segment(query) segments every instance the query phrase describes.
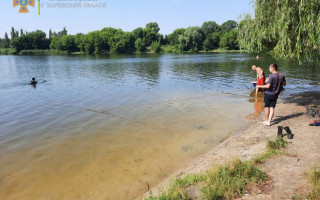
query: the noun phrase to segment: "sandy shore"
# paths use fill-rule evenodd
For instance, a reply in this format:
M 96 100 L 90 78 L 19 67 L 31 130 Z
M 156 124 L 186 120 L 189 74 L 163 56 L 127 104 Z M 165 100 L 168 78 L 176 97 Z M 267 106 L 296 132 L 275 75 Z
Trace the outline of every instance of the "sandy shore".
M 292 196 L 297 195 L 304 197 L 307 193 L 307 181 L 305 173 L 314 165 L 320 168 L 320 127 L 308 126 L 314 120 L 320 119 L 310 118 L 305 115 L 306 107 L 304 106 L 313 104 L 320 105 L 320 92 L 308 92 L 294 95 L 281 101 L 277 104 L 274 117 L 271 127 L 264 127 L 259 120 L 245 131 L 235 134 L 210 151 L 196 159 L 192 162 L 169 177 L 156 186 L 150 189 L 154 195 L 156 195 L 166 190 L 170 184 L 170 180 L 175 177 L 183 177 L 188 174 L 199 173 L 203 173 L 215 165 L 227 162 L 233 158 L 237 157 L 243 160 L 248 160 L 265 151 L 267 140 L 276 138 L 278 126 L 289 126 L 295 137 L 291 140 L 285 138 L 288 142 L 288 146 L 285 151 L 284 155 L 277 156 L 269 159 L 260 166 L 271 178 L 264 190 L 259 189 L 239 199 L 291 199 Z M 150 191 L 148 191 L 136 199 L 143 199 L 148 196 Z M 193 199 L 199 199 L 199 195 L 196 190 L 193 195 Z

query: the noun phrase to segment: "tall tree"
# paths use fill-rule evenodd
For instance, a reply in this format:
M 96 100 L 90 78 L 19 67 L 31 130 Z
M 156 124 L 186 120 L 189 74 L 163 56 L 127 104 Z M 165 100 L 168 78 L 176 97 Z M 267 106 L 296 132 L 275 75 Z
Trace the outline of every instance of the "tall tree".
M 228 50 L 235 49 L 239 49 L 239 46 L 237 38 L 238 37 L 238 33 L 236 29 L 232 29 L 232 30 L 222 36 L 219 43 L 220 47 L 224 48 Z
M 218 24 L 214 21 L 206 21 L 208 22 L 204 22 L 201 27 L 205 36 L 205 37 L 210 36 L 219 29 L 219 28 Z
M 170 34 L 166 36 L 166 39 L 170 45 L 174 45 L 179 44 L 179 36 L 183 34 L 185 31 L 185 29 L 183 28 L 179 28 L 175 30 Z
M 53 35 L 51 28 L 50 27 L 49 33 L 49 37 L 50 39 Z
M 151 22 L 147 24 L 146 23 L 146 28 L 148 28 L 154 30 L 154 32 L 158 33 L 160 29 L 157 23 L 158 22 Z
M 155 30 L 150 28 L 146 28 L 144 29 L 143 30 L 143 38 L 145 42 L 146 45 L 149 46 L 153 43 L 152 42 L 161 40 L 162 37 L 160 36 L 162 35 L 154 31 Z
M 54 32 L 53 35 L 54 36 L 63 37 L 61 36 L 67 35 L 67 31 L 65 26 L 62 31 L 58 32 L 59 33 Z
M 221 25 L 222 36 L 225 32 L 226 33 L 235 28 L 237 28 L 238 24 L 238 23 L 232 20 L 229 20 L 225 22 Z
M 204 35 L 201 28 L 199 27 L 188 27 L 183 34 L 179 36 L 179 42 L 182 48 L 182 50 L 194 52 L 201 50 L 204 38 Z
M 22 50 L 42 49 L 48 49 L 49 47 L 49 41 L 46 37 L 46 34 L 42 31 L 38 30 L 21 36 L 19 37 L 14 38 L 11 42 L 12 47 L 14 48 L 19 52 Z
M 144 36 L 143 29 L 144 28 L 139 27 L 135 29 L 132 31 L 132 32 L 135 38 L 136 39 L 141 38 L 139 39 L 143 39 L 143 34 Z
M 67 35 L 67 31 L 65 26 L 61 32 L 61 35 Z
M 4 41 L 4 48 L 9 48 L 10 46 L 10 40 L 8 36 L 7 32 L 5 32 Z
M 309 60 L 318 60 L 320 55 L 320 0 L 310 0 L 306 1 L 300 0 L 290 1 L 268 0 L 256 0 L 254 5 L 255 7 L 255 18 L 253 18 L 249 15 L 245 15 L 242 19 L 239 25 L 239 39 L 240 47 L 248 50 L 257 52 L 261 51 L 272 50 L 275 55 L 282 58 L 289 59 L 296 58 L 300 59 L 304 57 Z
M 11 40 L 12 40 L 19 36 L 19 35 L 18 31 L 16 31 L 13 26 L 11 29 Z

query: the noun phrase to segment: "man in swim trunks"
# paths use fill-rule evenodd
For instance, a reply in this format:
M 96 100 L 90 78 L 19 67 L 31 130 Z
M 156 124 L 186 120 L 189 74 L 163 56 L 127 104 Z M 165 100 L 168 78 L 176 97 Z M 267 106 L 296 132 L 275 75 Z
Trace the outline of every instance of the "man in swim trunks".
M 269 80 L 266 85 L 258 85 L 255 87 L 260 88 L 267 89 L 264 94 L 264 100 L 265 106 L 264 104 L 265 110 L 265 115 L 266 121 L 263 121 L 264 125 L 269 126 L 271 125 L 271 121 L 273 117 L 274 113 L 274 109 L 276 106 L 277 99 L 283 86 L 286 86 L 286 80 L 284 75 L 280 73 L 278 73 L 278 67 L 276 64 L 272 64 L 269 66 L 269 70 L 271 74 L 269 76 Z

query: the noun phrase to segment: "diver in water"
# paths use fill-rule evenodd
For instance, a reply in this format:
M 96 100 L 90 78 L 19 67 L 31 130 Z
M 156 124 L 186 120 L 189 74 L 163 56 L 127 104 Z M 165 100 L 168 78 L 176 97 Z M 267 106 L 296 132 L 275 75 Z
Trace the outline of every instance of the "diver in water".
M 36 82 L 35 77 L 33 77 L 31 81 L 30 80 L 29 84 L 34 85 L 38 84 L 37 83 L 37 80 Z

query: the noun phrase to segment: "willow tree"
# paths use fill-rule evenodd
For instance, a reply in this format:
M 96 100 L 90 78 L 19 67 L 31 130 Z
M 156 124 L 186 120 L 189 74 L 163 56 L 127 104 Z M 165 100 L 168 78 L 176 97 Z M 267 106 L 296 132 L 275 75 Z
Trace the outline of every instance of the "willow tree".
M 299 60 L 303 57 L 309 60 L 319 60 L 320 52 L 320 0 L 254 0 L 255 13 L 255 17 L 253 18 L 248 14 L 242 17 L 238 27 L 239 31 L 239 44 L 241 49 L 245 49 L 254 52 L 272 51 L 275 56 L 286 59 L 298 58 Z

